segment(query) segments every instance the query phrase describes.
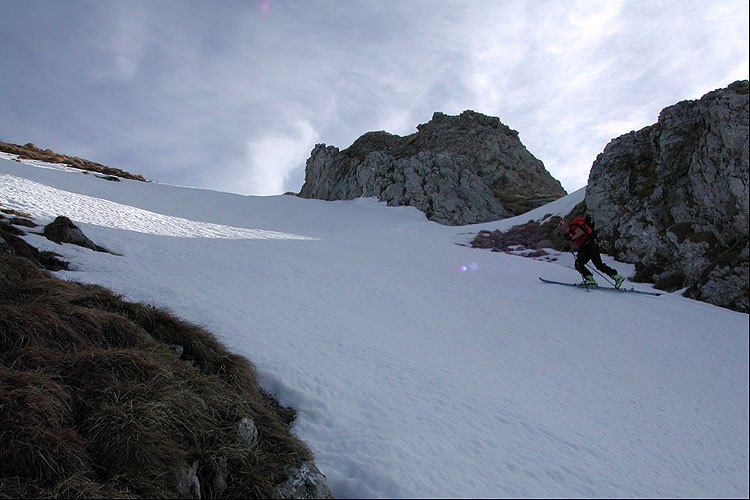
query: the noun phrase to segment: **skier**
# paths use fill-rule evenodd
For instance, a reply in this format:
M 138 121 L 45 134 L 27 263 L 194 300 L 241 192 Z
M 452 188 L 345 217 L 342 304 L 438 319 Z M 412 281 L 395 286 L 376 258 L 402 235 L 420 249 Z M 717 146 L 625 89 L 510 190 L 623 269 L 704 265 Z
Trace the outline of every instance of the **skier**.
M 594 223 L 590 216 L 574 218 L 568 225 L 567 232 L 574 245 L 580 247 L 576 257 L 575 268 L 582 276 L 584 280 L 581 285 L 588 286 L 596 286 L 598 285 L 586 264 L 591 260 L 598 269 L 612 278 L 615 283 L 615 288 L 619 289 L 625 279 L 616 270 L 611 268 L 602 262 L 598 245 L 596 238 L 597 234 L 594 228 Z

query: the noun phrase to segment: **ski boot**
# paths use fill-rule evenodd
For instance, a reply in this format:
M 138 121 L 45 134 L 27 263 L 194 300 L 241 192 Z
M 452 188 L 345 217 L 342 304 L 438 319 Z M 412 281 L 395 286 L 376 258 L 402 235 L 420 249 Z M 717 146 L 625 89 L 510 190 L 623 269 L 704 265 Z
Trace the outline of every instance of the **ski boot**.
M 587 287 L 590 286 L 599 286 L 593 277 L 593 275 L 588 275 L 590 276 L 586 276 L 584 280 L 581 284 L 582 285 Z
M 620 288 L 625 279 L 622 275 L 618 274 L 615 274 L 615 275 L 611 277 L 615 280 L 615 288 L 618 289 Z

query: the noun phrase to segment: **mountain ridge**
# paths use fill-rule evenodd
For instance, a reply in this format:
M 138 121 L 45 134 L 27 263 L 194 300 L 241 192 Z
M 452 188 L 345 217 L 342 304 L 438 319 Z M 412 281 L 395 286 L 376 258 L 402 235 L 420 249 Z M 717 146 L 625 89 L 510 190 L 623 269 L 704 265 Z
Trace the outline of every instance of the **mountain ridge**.
M 383 131 L 365 133 L 345 150 L 323 144 L 317 144 L 306 164 L 305 182 L 299 193 L 300 197 L 332 200 L 374 196 L 392 206 L 413 206 L 424 212 L 429 219 L 443 224 L 462 225 L 485 222 L 513 216 L 564 195 L 564 188 L 545 169 L 543 163 L 532 155 L 519 140 L 517 131 L 511 129 L 498 119 L 468 109 L 455 117 L 436 111 L 429 122 L 418 125 L 416 133 L 403 137 Z

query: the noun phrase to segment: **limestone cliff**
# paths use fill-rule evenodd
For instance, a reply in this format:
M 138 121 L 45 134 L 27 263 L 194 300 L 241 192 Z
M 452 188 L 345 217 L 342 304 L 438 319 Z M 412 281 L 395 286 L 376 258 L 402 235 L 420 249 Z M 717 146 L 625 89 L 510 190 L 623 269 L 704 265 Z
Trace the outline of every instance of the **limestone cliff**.
M 499 119 L 471 111 L 466 111 L 457 116 L 435 113 L 431 121 L 417 126 L 417 133 L 404 137 L 383 132 L 369 132 L 360 137 L 348 148 L 342 151 L 335 147 L 317 144 L 306 164 L 306 178 L 299 195 L 303 197 L 330 200 L 353 199 L 359 197 L 375 197 L 394 206 L 408 205 L 423 210 L 429 219 L 445 224 L 460 225 L 501 219 L 527 210 L 565 194 L 561 185 L 521 143 L 517 132 L 502 124 Z
M 708 93 L 699 100 L 684 101 L 664 109 L 655 124 L 612 140 L 593 163 L 587 187 L 586 206 L 596 221 L 601 238 L 609 252 L 621 260 L 636 263 L 637 279 L 656 282 L 658 287 L 670 290 L 686 289 L 687 296 L 744 312 L 748 312 L 748 115 L 748 81 L 738 81 L 725 88 Z

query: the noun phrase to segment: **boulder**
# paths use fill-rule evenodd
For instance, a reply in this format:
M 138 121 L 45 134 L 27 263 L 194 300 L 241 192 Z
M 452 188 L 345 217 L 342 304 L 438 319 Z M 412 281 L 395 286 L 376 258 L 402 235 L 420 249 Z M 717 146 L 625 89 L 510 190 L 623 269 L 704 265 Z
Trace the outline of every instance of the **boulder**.
M 188 499 L 202 499 L 200 483 L 198 476 L 198 469 L 199 463 L 196 459 L 191 465 L 185 465 L 178 471 L 177 488 L 181 498 Z
M 88 238 L 82 232 L 69 218 L 62 216 L 57 216 L 53 222 L 45 226 L 42 234 L 51 241 L 58 243 L 69 243 L 88 248 L 96 251 L 99 248 Z
M 594 218 L 605 249 L 620 260 L 636 264 L 636 280 L 655 282 L 657 286 L 669 290 L 685 289 L 686 296 L 748 313 L 748 175 L 750 170 L 748 162 L 748 80 L 706 94 L 699 100 L 684 101 L 664 109 L 655 124 L 612 140 L 594 162 L 590 173 L 585 200 L 589 212 Z
M 424 212 L 430 220 L 449 225 L 462 225 L 502 219 L 535 207 L 566 194 L 561 185 L 546 170 L 542 162 L 529 153 L 518 138 L 518 133 L 501 123 L 499 119 L 468 110 L 457 116 L 435 113 L 431 121 L 417 127 L 418 133 L 403 137 L 382 131 L 366 133 L 345 150 L 323 144 L 316 145 L 307 161 L 305 182 L 299 193 L 301 197 L 328 200 L 346 200 L 361 197 L 375 197 L 393 206 L 413 206 Z
M 256 426 L 253 420 L 244 416 L 237 425 L 238 442 L 250 450 L 254 449 L 258 445 L 259 439 L 259 434 Z
M 304 462 L 299 466 L 288 471 L 288 479 L 277 487 L 275 491 L 274 498 L 283 499 L 330 499 L 334 498 L 325 477 L 312 462 Z

